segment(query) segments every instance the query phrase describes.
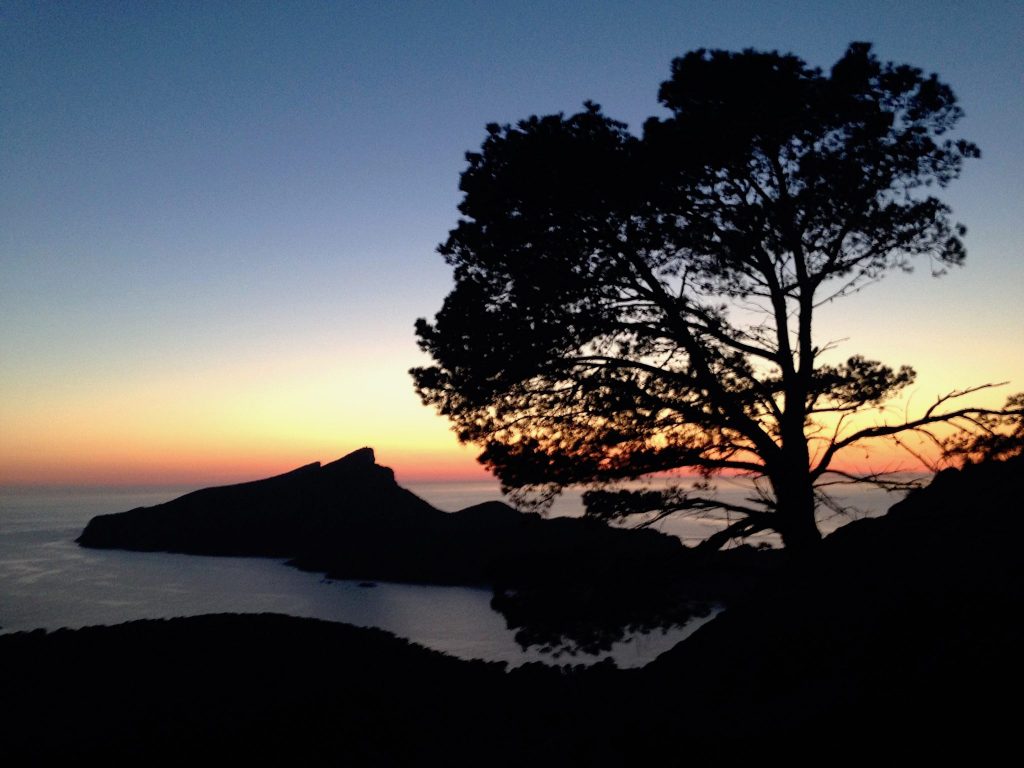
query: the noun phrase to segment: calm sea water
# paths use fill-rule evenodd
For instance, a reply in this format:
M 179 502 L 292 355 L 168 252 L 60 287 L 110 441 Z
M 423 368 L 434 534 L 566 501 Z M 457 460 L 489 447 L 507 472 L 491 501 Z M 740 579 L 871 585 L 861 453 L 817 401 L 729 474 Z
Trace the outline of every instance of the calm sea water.
M 130 489 L 0 489 L 0 633 L 42 628 L 79 627 L 148 618 L 165 618 L 216 612 L 274 612 L 382 628 L 423 645 L 461 657 L 505 661 L 513 665 L 533 660 L 551 661 L 551 656 L 520 649 L 501 615 L 490 609 L 490 591 L 481 589 L 381 583 L 371 589 L 349 581 L 332 581 L 282 565 L 283 561 L 263 558 L 230 558 L 83 549 L 73 542 L 92 516 L 168 501 L 192 488 Z M 638 634 L 617 645 L 610 654 L 621 667 L 643 665 L 681 640 L 706 620 L 699 620 L 666 633 Z M 486 483 L 421 483 L 406 486 L 441 509 L 454 510 L 486 500 L 502 498 L 495 484 Z M 700 539 L 722 521 L 708 520 L 665 521 L 658 527 L 685 540 Z M 848 498 L 869 514 L 878 514 L 897 499 L 889 495 L 861 491 Z M 550 514 L 577 515 L 583 511 L 579 493 L 569 492 L 557 501 Z M 738 500 L 751 493 L 750 485 L 735 481 L 722 484 L 720 491 Z M 602 657 L 562 657 L 556 661 L 591 662 Z M 825 529 L 835 527 L 841 520 L 823 521 Z

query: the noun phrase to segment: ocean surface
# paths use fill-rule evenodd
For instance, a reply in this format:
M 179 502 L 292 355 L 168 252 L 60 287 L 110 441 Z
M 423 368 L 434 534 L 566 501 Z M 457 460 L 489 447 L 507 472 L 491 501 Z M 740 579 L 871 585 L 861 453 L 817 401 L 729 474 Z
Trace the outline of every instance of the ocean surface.
M 707 619 L 699 619 L 664 633 L 634 634 L 602 656 L 552 656 L 520 648 L 501 616 L 490 608 L 491 593 L 485 589 L 382 583 L 370 588 L 351 581 L 333 581 L 283 565 L 284 561 L 266 558 L 229 558 L 80 548 L 74 541 L 91 517 L 167 501 L 195 488 L 48 489 L 0 488 L 0 634 L 33 629 L 75 628 L 149 618 L 166 618 L 220 612 L 273 612 L 382 628 L 426 646 L 460 657 L 504 661 L 514 666 L 528 661 L 589 663 L 609 655 L 622 667 L 641 666 L 686 637 Z M 502 498 L 495 483 L 407 483 L 403 485 L 441 509 L 452 511 L 483 501 Z M 852 517 L 879 514 L 902 496 L 860 487 L 841 499 L 859 509 L 850 515 L 821 520 L 823 530 L 831 530 Z M 720 519 L 663 520 L 657 527 L 690 543 L 724 524 Z M 580 492 L 569 492 L 558 499 L 549 514 L 581 515 Z M 719 493 L 736 501 L 750 495 L 754 488 L 744 480 L 721 481 Z

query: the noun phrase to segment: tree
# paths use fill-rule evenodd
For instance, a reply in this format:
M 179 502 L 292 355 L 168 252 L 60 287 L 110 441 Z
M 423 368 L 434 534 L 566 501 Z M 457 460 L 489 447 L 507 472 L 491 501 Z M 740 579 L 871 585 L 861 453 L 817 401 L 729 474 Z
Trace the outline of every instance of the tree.
M 461 219 L 438 250 L 454 270 L 455 285 L 433 323 L 417 320 L 419 343 L 436 364 L 411 370 L 420 397 L 453 421 L 460 439 L 484 447 L 479 460 L 500 477 L 505 490 L 549 498 L 566 484 L 588 484 L 587 514 L 610 518 L 723 508 L 741 516 L 715 542 L 764 530 L 778 531 L 787 547 L 806 548 L 821 538 L 814 517 L 830 482 L 858 479 L 834 468 L 837 455 L 859 442 L 995 412 L 974 408 L 949 409 L 951 401 L 978 388 L 950 394 L 916 418 L 894 423 L 855 424 L 854 416 L 882 405 L 915 379 L 911 367 L 894 368 L 856 355 L 837 365 L 821 359 L 832 346 L 815 340 L 815 310 L 923 258 L 936 274 L 964 262 L 963 226 L 952 221 L 950 208 L 931 193 L 958 178 L 964 160 L 980 156 L 975 144 L 949 136 L 962 113 L 949 86 L 913 67 L 879 62 L 866 43 L 853 43 L 827 75 L 790 54 L 697 50 L 675 60 L 658 98 L 671 115 L 647 120 L 639 137 L 589 102 L 580 114 L 531 117 L 513 126 L 491 124 L 480 152 L 467 153 L 468 166 L 461 176 Z M 677 468 L 695 470 L 705 478 L 726 470 L 760 477 L 760 499 L 732 506 L 698 490 L 628 491 L 620 482 Z

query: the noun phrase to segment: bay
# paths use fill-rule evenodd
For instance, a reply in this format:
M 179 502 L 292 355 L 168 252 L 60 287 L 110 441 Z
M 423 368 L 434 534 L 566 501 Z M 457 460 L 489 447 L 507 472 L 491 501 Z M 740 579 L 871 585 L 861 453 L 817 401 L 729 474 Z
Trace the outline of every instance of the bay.
M 519 647 L 501 615 L 491 609 L 489 589 L 382 583 L 370 587 L 350 581 L 332 581 L 285 566 L 281 560 L 265 558 L 234 558 L 84 549 L 73 542 L 92 516 L 168 501 L 193 488 L 0 488 L 0 633 L 117 623 L 144 618 L 165 618 L 223 612 L 249 613 L 272 612 L 382 628 L 419 644 L 463 658 L 480 658 L 518 665 L 529 661 L 591 663 L 610 655 L 620 667 L 641 666 L 686 637 L 708 619 L 698 619 L 663 633 L 633 634 L 606 654 L 555 657 Z M 496 483 L 406 483 L 408 488 L 441 509 L 454 510 L 483 501 L 502 498 Z M 657 527 L 690 543 L 724 524 L 721 518 L 702 519 L 664 520 Z M 896 499 L 883 493 L 858 489 L 850 497 L 866 515 L 878 514 Z M 557 500 L 549 515 L 582 515 L 581 493 L 571 489 Z M 725 480 L 718 491 L 739 500 L 752 491 L 749 481 Z M 827 531 L 843 520 L 822 520 Z

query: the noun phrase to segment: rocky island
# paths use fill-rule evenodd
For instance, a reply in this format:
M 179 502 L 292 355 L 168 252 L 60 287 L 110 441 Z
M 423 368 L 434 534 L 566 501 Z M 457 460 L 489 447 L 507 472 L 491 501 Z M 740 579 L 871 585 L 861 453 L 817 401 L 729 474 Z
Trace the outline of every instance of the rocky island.
M 313 463 L 278 476 L 235 485 L 202 489 L 162 504 L 93 518 L 77 540 L 80 546 L 211 555 L 280 557 L 304 569 L 328 572 L 331 577 L 453 584 L 492 584 L 504 582 L 529 565 L 533 571 L 549 571 L 568 558 L 579 568 L 582 561 L 602 562 L 604 568 L 676 557 L 685 549 L 677 539 L 652 530 L 615 529 L 590 519 L 544 518 L 537 514 L 520 512 L 501 502 L 481 503 L 453 513 L 443 512 L 396 483 L 392 469 L 378 465 L 371 448 L 363 448 L 329 464 Z

